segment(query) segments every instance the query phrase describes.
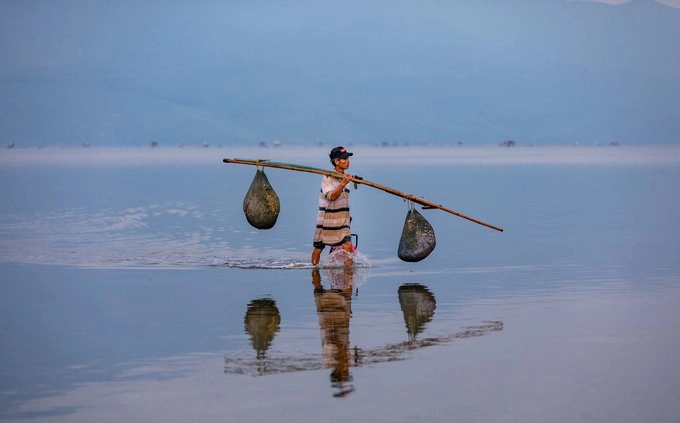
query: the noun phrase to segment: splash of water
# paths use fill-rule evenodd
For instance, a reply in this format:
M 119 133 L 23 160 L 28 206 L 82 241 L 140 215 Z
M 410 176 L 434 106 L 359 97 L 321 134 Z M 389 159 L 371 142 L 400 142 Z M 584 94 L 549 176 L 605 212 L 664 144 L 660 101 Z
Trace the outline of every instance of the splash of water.
M 338 249 L 330 252 L 331 253 L 320 261 L 319 267 L 323 269 L 332 268 L 343 268 L 349 255 L 353 262 L 353 267 L 358 268 L 370 268 L 371 264 L 368 258 L 358 250 L 354 250 L 352 253 L 348 253 L 343 250 Z

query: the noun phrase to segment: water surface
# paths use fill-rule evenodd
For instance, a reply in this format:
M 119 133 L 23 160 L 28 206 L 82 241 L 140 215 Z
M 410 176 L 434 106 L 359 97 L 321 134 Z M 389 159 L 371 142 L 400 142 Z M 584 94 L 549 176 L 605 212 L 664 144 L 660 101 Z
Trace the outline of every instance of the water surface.
M 680 202 L 678 150 L 588 148 L 415 150 L 356 147 L 350 171 L 365 178 L 419 196 L 504 228 L 503 234 L 435 210 L 422 211 L 437 234 L 437 249 L 422 263 L 402 263 L 395 254 L 408 205 L 400 199 L 364 186 L 352 192 L 353 231 L 359 234 L 359 248 L 373 265 L 347 273 L 342 269 L 316 271 L 308 265 L 319 177 L 267 169 L 283 208 L 275 229 L 260 232 L 248 226 L 240 206 L 255 169 L 222 164 L 221 157 L 270 154 L 291 162 L 327 167 L 312 151 L 192 151 L 184 158 L 174 150 L 56 152 L 57 162 L 49 166 L 46 151 L 3 152 L 0 161 L 0 337 L 0 418 L 4 421 L 241 421 L 300 420 L 404 422 L 417 418 L 432 421 L 640 421 L 673 422 L 680 413 L 680 337 L 675 327 L 680 315 L 680 224 L 676 221 Z

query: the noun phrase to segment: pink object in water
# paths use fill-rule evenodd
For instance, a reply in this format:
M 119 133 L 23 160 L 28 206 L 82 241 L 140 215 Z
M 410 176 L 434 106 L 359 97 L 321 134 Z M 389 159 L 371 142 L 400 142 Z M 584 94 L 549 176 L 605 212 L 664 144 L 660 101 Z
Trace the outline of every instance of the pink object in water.
M 341 245 L 339 246 L 334 246 L 330 248 L 329 254 L 330 254 L 337 250 L 341 250 L 343 249 Z M 353 245 L 352 248 L 353 253 L 355 250 L 356 252 L 357 247 Z

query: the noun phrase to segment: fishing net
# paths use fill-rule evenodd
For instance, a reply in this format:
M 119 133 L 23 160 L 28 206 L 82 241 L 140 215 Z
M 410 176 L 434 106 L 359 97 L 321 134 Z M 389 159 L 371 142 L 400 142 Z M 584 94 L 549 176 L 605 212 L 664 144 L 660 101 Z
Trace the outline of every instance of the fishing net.
M 356 251 L 352 253 L 353 257 L 353 266 L 345 266 L 345 256 L 340 257 L 339 250 L 335 256 L 336 253 L 329 255 L 329 258 L 321 262 L 320 268 L 325 278 L 325 281 L 329 283 L 331 289 L 341 289 L 345 286 L 350 286 L 354 289 L 361 287 L 366 283 L 371 272 L 371 268 L 367 258 L 362 254 Z
M 274 226 L 278 217 L 280 210 L 280 204 L 278 196 L 269 182 L 263 170 L 258 168 L 243 202 L 243 209 L 248 222 L 254 227 L 258 229 L 269 229 Z
M 348 257 L 351 261 L 354 268 L 370 268 L 371 264 L 368 258 L 362 253 L 355 249 L 351 254 L 341 249 L 337 249 L 330 252 L 327 257 L 323 258 L 320 263 L 320 268 L 342 268 L 345 264 Z
M 413 207 L 413 203 L 409 201 L 409 209 L 407 213 L 400 240 L 398 248 L 398 257 L 402 260 L 408 262 L 417 262 L 422 260 L 428 256 L 434 249 L 436 245 L 435 233 L 429 222 Z

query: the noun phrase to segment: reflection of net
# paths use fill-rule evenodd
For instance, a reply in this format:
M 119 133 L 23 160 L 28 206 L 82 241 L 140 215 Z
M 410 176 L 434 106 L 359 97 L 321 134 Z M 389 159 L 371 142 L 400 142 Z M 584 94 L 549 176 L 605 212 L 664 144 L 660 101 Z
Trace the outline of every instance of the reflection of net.
M 436 306 L 436 301 L 434 296 L 425 286 L 418 284 L 405 284 L 399 287 L 398 292 L 399 301 L 403 314 L 410 341 L 415 341 L 416 336 L 423 330 L 426 324 L 432 320 Z
M 279 329 L 281 319 L 279 311 L 274 300 L 266 298 L 252 300 L 248 305 L 246 314 L 244 318 L 244 327 L 246 331 L 250 336 L 252 345 L 257 352 L 258 357 L 263 356 L 272 343 L 275 335 Z
M 444 345 L 457 340 L 481 336 L 503 330 L 503 321 L 489 321 L 478 325 L 467 327 L 462 331 L 449 336 L 425 338 L 420 340 L 403 342 L 370 349 L 363 349 L 355 346 L 349 349 L 349 362 L 351 367 L 357 367 L 385 362 L 405 360 L 410 352 L 430 346 Z M 245 353 L 241 351 L 225 354 L 225 360 L 224 373 L 229 374 L 246 374 L 254 376 L 312 370 L 319 370 L 323 368 L 323 354 L 304 354 L 286 355 L 278 354 L 271 350 L 265 358 L 258 359 L 251 353 Z

